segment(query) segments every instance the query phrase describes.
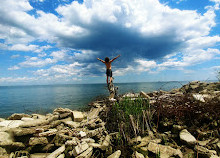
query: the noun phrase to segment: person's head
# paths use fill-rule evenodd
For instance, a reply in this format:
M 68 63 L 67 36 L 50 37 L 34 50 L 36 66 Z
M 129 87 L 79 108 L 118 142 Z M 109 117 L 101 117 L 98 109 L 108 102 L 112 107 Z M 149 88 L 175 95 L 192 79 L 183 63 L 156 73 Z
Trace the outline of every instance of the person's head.
M 105 62 L 109 62 L 110 60 L 107 56 L 105 59 Z

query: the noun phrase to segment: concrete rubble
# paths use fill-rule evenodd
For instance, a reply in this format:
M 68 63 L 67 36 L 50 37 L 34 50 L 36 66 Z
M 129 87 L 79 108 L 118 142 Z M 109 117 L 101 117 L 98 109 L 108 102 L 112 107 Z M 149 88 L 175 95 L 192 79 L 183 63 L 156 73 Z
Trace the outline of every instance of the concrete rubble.
M 118 133 L 109 133 L 106 127 L 106 122 L 104 122 L 100 116 L 107 111 L 108 111 L 109 107 L 114 106 L 114 101 L 109 102 L 104 99 L 90 103 L 91 109 L 86 112 L 77 111 L 65 108 L 58 108 L 53 111 L 53 113 L 45 115 L 37 114 L 14 114 L 6 119 L 0 118 L 0 157 L 19 158 L 69 158 L 73 157 L 82 158 L 98 157 L 117 158 L 122 157 L 124 151 L 113 147 L 115 147 L 112 143 Z M 217 158 L 220 156 L 220 142 L 219 131 L 203 131 L 197 130 L 197 136 L 199 133 L 200 139 L 193 135 L 196 133 L 191 133 L 191 128 L 183 124 L 175 124 L 169 121 L 161 121 L 159 125 L 165 129 L 162 133 L 152 129 L 152 127 L 146 130 L 146 134 L 142 136 L 137 136 L 131 139 L 128 143 L 130 155 L 133 158 L 149 158 L 157 156 L 159 154 L 161 158 L 169 158 L 173 157 L 182 158 L 193 158 L 198 153 L 200 157 Z M 197 82 L 193 82 L 182 87 L 185 89 L 175 89 L 169 92 L 161 91 L 147 93 L 143 92 L 137 93 L 128 93 L 118 99 L 121 99 L 127 97 L 133 100 L 140 97 L 149 101 L 152 106 L 159 100 L 167 100 L 171 102 L 174 96 L 177 98 L 183 96 L 185 92 L 192 93 L 192 99 L 205 103 L 207 99 L 213 98 L 208 94 L 206 94 L 207 90 L 203 87 L 205 83 Z M 212 94 L 219 95 L 220 91 L 214 90 Z M 210 93 L 212 86 L 210 83 L 207 88 Z M 220 123 L 217 119 L 217 127 Z M 171 104 L 167 104 L 167 106 L 174 106 Z M 213 122 L 213 127 L 215 124 L 214 119 Z

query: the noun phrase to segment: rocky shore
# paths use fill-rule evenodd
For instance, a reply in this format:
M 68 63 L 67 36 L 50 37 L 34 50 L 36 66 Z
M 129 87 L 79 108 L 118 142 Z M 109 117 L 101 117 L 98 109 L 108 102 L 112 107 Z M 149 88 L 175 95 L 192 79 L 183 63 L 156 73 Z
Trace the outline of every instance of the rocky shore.
M 113 101 L 109 101 L 108 98 L 95 101 L 90 104 L 91 108 L 88 112 L 75 111 L 65 108 L 57 108 L 52 113 L 44 115 L 38 114 L 14 114 L 6 119 L 0 118 L 0 158 L 62 158 L 66 157 L 89 158 L 103 157 L 114 158 L 124 157 L 143 158 L 152 157 L 169 158 L 173 157 L 182 158 L 192 158 L 196 157 L 203 158 L 218 158 L 220 154 L 220 82 L 208 83 L 196 81 L 183 86 L 178 89 L 174 89 L 168 92 L 164 91 L 157 91 L 149 93 L 142 92 L 133 94 L 129 93 L 118 97 Z M 121 113 L 110 115 L 111 109 L 126 98 L 130 100 L 142 99 L 147 101 L 150 107 L 147 114 L 142 130 L 138 128 L 140 123 L 133 118 L 130 114 L 130 125 L 132 134 L 128 136 L 122 130 L 115 128 L 114 115 L 121 115 Z M 118 141 L 122 141 L 127 144 L 119 145 Z M 118 136 L 123 136 L 120 140 Z M 116 123 L 121 125 L 121 122 Z

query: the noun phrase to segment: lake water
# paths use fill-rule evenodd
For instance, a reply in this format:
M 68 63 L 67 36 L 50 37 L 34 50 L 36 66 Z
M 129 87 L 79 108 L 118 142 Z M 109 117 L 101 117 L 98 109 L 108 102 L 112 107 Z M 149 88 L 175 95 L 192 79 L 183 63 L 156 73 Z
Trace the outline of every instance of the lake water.
M 14 113 L 45 113 L 52 112 L 55 108 L 59 107 L 63 107 L 73 109 L 81 109 L 87 107 L 90 102 L 95 100 L 97 97 L 104 96 L 104 97 L 108 96 L 108 92 L 106 84 L 72 84 L 70 85 L 46 85 L 38 86 L 40 85 L 32 86 L 0 86 L 0 117 L 7 117 Z M 170 90 L 174 88 L 180 88 L 184 84 L 189 83 L 185 81 L 183 82 L 156 82 L 134 83 L 119 83 L 114 85 L 119 86 L 119 94 L 123 94 L 129 92 L 141 92 L 139 91 L 149 92 L 157 90 Z

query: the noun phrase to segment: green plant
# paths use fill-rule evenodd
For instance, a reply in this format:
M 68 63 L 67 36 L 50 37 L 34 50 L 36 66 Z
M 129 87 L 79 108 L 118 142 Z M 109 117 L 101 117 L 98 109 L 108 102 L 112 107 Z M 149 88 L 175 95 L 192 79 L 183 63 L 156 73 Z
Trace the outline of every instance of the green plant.
M 159 149 L 156 153 L 156 158 L 161 158 L 160 151 Z
M 146 121 L 152 116 L 149 116 L 150 111 L 149 113 L 150 106 L 148 100 L 141 98 L 136 98 L 134 99 L 126 97 L 127 98 L 124 98 L 119 102 L 114 105 L 108 114 L 110 119 L 108 123 L 111 127 L 108 128 L 113 131 L 117 131 L 121 133 L 125 140 L 132 138 L 138 135 L 144 134 L 146 129 L 150 127 L 149 126 L 147 127 L 150 121 Z
M 217 78 L 220 83 L 220 70 L 217 70 Z

